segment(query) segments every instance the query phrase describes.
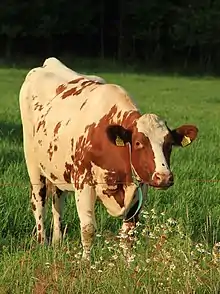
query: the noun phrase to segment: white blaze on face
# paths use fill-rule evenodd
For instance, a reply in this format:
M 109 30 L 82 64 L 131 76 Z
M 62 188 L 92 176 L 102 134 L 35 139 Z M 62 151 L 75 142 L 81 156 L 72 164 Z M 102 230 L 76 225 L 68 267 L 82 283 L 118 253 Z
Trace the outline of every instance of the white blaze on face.
M 166 161 L 163 151 L 164 138 L 169 132 L 163 120 L 158 117 L 157 115 L 153 114 L 143 114 L 137 121 L 137 126 L 138 132 L 140 132 L 144 134 L 150 141 L 153 153 L 154 153 L 155 161 L 155 172 L 163 173 L 167 173 L 171 171 L 170 170 Z

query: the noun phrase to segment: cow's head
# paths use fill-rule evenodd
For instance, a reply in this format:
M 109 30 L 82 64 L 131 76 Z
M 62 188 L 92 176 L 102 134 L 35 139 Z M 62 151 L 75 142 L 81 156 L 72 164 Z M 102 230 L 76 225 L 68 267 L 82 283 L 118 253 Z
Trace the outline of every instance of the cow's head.
M 109 139 L 115 144 L 119 146 L 127 143 L 131 143 L 131 157 L 133 166 L 140 179 L 145 183 L 156 188 L 167 188 L 173 185 L 174 182 L 173 175 L 170 169 L 170 157 L 173 146 L 180 146 L 184 147 L 189 145 L 196 139 L 198 131 L 197 127 L 193 125 L 183 125 L 173 130 L 170 130 L 166 123 L 154 114 L 144 114 L 136 120 L 128 129 L 118 125 L 113 125 L 108 127 L 107 131 Z

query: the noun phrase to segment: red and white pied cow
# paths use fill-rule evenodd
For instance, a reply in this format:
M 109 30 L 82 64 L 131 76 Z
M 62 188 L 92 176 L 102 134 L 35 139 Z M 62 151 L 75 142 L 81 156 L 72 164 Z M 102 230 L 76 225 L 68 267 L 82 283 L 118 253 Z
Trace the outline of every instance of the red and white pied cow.
M 101 78 L 85 76 L 77 73 L 68 68 L 55 58 L 47 58 L 42 66 L 31 70 L 27 75 L 20 91 L 20 106 L 23 129 L 24 152 L 32 189 L 31 196 L 31 203 L 36 222 L 38 243 L 44 243 L 46 239 L 44 225 L 44 211 L 46 199 L 47 181 L 51 182 L 54 188 L 53 193 L 52 209 L 54 225 L 52 244 L 61 241 L 61 228 L 62 206 L 64 198 L 63 191 L 75 191 L 76 204 L 81 228 L 81 239 L 83 247 L 83 257 L 89 259 L 96 226 L 94 207 L 97 198 L 101 201 L 110 215 L 123 218 L 122 230 L 127 231 L 138 221 L 138 213 L 132 218 L 138 205 L 137 189 L 140 184 L 143 189 L 149 185 L 158 188 L 167 188 L 174 184 L 173 174 L 170 169 L 170 157 L 173 146 L 182 146 L 190 144 L 197 136 L 198 129 L 193 125 L 184 125 L 171 131 L 165 122 L 155 114 L 141 114 L 126 91 L 120 86 L 106 83 Z

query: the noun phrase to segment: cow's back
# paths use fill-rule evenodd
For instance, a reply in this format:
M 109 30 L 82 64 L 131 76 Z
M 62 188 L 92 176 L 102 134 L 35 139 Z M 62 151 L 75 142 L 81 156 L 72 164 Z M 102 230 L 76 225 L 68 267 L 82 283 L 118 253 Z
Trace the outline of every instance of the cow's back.
M 43 113 L 47 112 L 49 108 L 53 107 L 53 116 L 56 111 L 57 113 L 56 117 L 69 116 L 67 115 L 74 116 L 76 120 L 81 119 L 82 124 L 86 124 L 97 123 L 102 117 L 106 113 L 115 105 L 117 105 L 119 110 L 121 109 L 125 111 L 133 109 L 134 111 L 136 108 L 125 91 L 120 86 L 109 84 L 104 84 L 90 80 L 83 76 L 69 69 L 56 59 L 54 58 L 48 58 L 42 67 L 32 69 L 27 75 L 20 91 L 20 107 L 24 118 L 30 118 L 29 121 L 33 123 L 39 118 L 39 111 Z M 48 120 L 50 115 L 48 113 Z

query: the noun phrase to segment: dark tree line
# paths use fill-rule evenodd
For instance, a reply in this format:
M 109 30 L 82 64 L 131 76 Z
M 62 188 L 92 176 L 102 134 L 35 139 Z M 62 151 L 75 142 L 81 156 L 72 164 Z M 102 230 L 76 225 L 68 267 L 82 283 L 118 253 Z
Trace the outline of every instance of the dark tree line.
M 28 54 L 40 56 L 68 53 L 79 56 L 110 58 L 122 61 L 140 61 L 144 64 L 154 63 L 160 65 L 179 64 L 186 68 L 192 65 L 198 65 L 205 69 L 217 69 L 220 65 L 220 0 L 113 0 L 109 1 L 99 0 L 94 1 L 90 0 L 73 1 L 67 0 L 34 0 L 30 1 L 24 0 L 0 0 L 0 50 L 2 57 L 10 58 Z

